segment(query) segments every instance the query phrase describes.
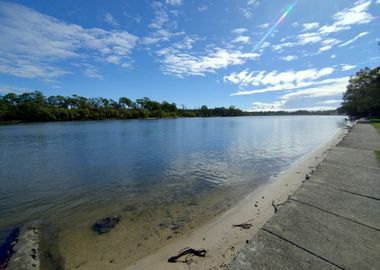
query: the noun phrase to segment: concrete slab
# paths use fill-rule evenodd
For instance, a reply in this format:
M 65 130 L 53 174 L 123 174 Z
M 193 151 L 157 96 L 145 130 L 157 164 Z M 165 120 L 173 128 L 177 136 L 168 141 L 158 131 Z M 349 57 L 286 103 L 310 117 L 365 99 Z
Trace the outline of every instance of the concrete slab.
M 335 147 L 327 153 L 327 157 L 316 169 L 312 174 L 310 180 L 306 181 L 292 196 L 290 200 L 280 208 L 279 212 L 267 222 L 261 230 L 239 254 L 229 269 L 325 269 L 337 267 L 341 269 L 380 269 L 380 166 L 375 157 L 374 150 L 380 148 L 380 137 L 376 130 L 369 123 L 360 123 Z M 317 261 L 311 262 L 312 258 Z
M 335 214 L 371 227 L 380 230 L 380 201 L 349 193 L 337 190 L 311 182 L 305 182 L 292 196 L 291 198 L 301 202 L 309 204 Z
M 347 165 L 334 163 L 323 161 L 311 175 L 310 181 L 326 185 L 330 187 L 364 195 L 375 198 L 380 199 L 380 169 L 369 169 L 371 168 L 359 169 L 351 165 Z
M 265 231 L 261 230 L 245 247 L 237 256 L 233 262 L 226 269 L 233 270 L 272 269 L 287 269 L 291 270 L 304 269 L 316 270 L 325 269 L 339 269 L 339 268 L 283 240 Z
M 371 150 L 380 149 L 380 136 L 373 126 L 368 123 L 359 123 L 352 129 L 348 136 L 347 136 L 337 145 L 343 147 L 347 147 L 361 149 L 367 149 Z
M 328 151 L 325 161 L 328 161 L 336 163 L 349 165 L 357 167 L 362 167 L 380 169 L 380 165 L 376 159 L 375 152 L 372 150 L 365 150 L 339 147 L 335 147 Z
M 358 224 L 303 204 L 292 201 L 290 201 L 282 207 L 277 215 L 276 215 L 265 224 L 264 229 L 285 239 L 345 269 L 379 269 L 380 265 L 380 257 L 378 252 L 380 249 L 380 232 L 376 230 Z

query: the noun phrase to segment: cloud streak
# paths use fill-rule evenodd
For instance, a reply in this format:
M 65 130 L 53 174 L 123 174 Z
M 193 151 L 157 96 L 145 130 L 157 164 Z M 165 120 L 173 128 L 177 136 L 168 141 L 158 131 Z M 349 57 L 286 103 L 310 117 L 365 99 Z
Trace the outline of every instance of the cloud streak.
M 71 73 L 61 66 L 56 63 L 60 61 L 69 61 L 73 59 L 85 61 L 88 59 L 114 64 L 124 67 L 131 65 L 129 56 L 138 39 L 137 37 L 125 31 L 108 31 L 97 28 L 86 29 L 78 25 L 72 24 L 67 24 L 54 18 L 17 4 L 0 2 L 0 48 L 0 72 L 26 78 L 37 78 L 49 80 Z
M 287 90 L 291 90 L 304 87 L 308 87 L 314 84 L 319 84 L 315 80 L 331 74 L 334 72 L 334 68 L 330 67 L 318 69 L 309 69 L 297 71 L 292 71 L 281 72 L 273 71 L 269 72 L 263 71 L 259 71 L 249 72 L 246 70 L 239 73 L 234 73 L 224 77 L 224 81 L 228 82 L 244 87 L 253 86 L 257 88 L 253 90 L 241 90 L 230 95 L 232 96 L 257 94 L 275 91 Z
M 113 26 L 119 26 L 119 24 L 116 19 L 115 19 L 111 13 L 107 12 L 108 13 L 105 13 L 104 17 L 104 21 L 109 24 Z
M 339 45 L 339 47 L 343 47 L 348 45 L 354 42 L 360 38 L 369 34 L 368 32 L 362 32 L 353 38 Z
M 321 43 L 323 48 L 317 52 L 320 53 L 331 49 L 335 45 L 340 43 L 340 41 L 333 39 L 325 39 L 330 35 L 339 32 L 351 29 L 351 26 L 367 24 L 374 20 L 374 17 L 369 13 L 367 11 L 372 1 L 358 1 L 350 8 L 346 8 L 334 14 L 332 23 L 321 26 L 318 22 L 315 22 L 303 24 L 303 31 L 313 31 L 300 34 L 297 35 L 295 41 L 273 45 L 273 49 L 277 51 L 281 51 L 286 48 L 311 44 Z M 354 42 L 359 38 L 368 34 L 367 32 L 363 32 L 354 38 L 338 46 L 340 47 L 344 47 Z M 334 40 L 334 42 L 326 45 L 326 40 L 330 41 Z
M 163 64 L 162 68 L 165 74 L 171 74 L 179 77 L 183 77 L 192 75 L 203 76 L 209 73 L 213 73 L 217 70 L 225 68 L 232 65 L 239 65 L 243 64 L 248 60 L 257 58 L 260 55 L 256 53 L 244 53 L 237 50 L 231 51 L 221 48 L 216 48 L 203 54 L 205 55 L 198 56 L 178 51 L 174 51 L 170 49 L 162 50 L 160 54 L 164 58 L 159 61 Z
M 281 111 L 279 110 L 290 111 L 305 110 L 314 111 L 329 110 L 333 110 L 337 108 L 341 102 L 341 99 L 330 99 L 333 97 L 339 97 L 345 92 L 347 83 L 350 77 L 342 77 L 326 80 L 321 82 L 317 82 L 313 87 L 309 87 L 295 91 L 290 92 L 279 96 L 278 100 L 271 102 L 256 102 L 252 103 L 251 111 Z M 317 106 L 305 107 L 292 108 L 286 107 L 289 101 L 301 99 L 320 99 L 323 98 L 330 98 L 326 100 L 316 102 Z

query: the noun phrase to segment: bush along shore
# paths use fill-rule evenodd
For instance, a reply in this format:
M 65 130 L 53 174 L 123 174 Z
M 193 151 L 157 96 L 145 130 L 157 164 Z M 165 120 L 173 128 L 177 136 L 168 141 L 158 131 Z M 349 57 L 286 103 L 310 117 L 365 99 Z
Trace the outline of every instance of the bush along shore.
M 329 111 L 313 112 L 305 111 L 287 112 L 283 111 L 275 112 L 247 112 L 232 106 L 228 108 L 223 107 L 209 108 L 205 105 L 196 109 L 178 108 L 176 104 L 165 101 L 161 102 L 154 101 L 146 97 L 133 101 L 126 97 L 122 97 L 117 101 L 110 99 L 100 97 L 96 98 L 88 98 L 76 95 L 68 96 L 53 96 L 45 97 L 42 92 L 37 91 L 19 94 L 11 93 L 0 95 L 0 123 L 31 122 L 54 121 L 89 120 L 116 119 L 138 119 L 161 118 L 192 117 L 213 117 L 240 116 L 273 115 L 333 115 L 337 113 L 336 111 Z

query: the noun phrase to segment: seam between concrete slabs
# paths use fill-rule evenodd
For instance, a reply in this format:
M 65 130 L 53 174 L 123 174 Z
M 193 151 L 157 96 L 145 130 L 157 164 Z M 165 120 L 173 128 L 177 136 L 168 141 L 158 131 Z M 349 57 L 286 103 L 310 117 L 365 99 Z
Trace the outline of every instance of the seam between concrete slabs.
M 331 189 L 339 191 L 344 192 L 366 198 L 371 199 L 378 201 L 380 201 L 380 198 L 375 197 L 354 192 L 341 189 L 331 186 L 322 182 L 315 180 L 312 179 L 308 182 L 321 187 L 325 187 Z
M 329 160 L 324 160 L 324 162 L 329 163 L 340 165 L 344 165 L 354 167 L 360 168 L 371 169 L 371 170 L 376 169 L 374 170 L 379 170 L 379 168 L 373 167 L 364 166 L 360 165 L 348 164 L 349 163 L 340 162 Z
M 339 146 L 339 143 L 334 147 L 339 148 L 337 147 L 341 148 L 345 148 L 354 150 L 358 150 L 371 151 L 375 151 L 375 149 L 371 148 L 372 149 L 366 148 L 358 148 L 343 146 Z
M 306 205 L 310 207 L 312 207 L 319 210 L 324 212 L 335 216 L 346 220 L 360 225 L 378 231 L 380 231 L 380 229 L 376 228 L 366 224 L 354 220 L 340 215 L 329 211 L 319 207 L 313 205 L 305 202 L 300 201 L 296 199 L 290 198 L 292 201 Z
M 265 228 L 260 229 L 268 233 L 269 233 L 274 236 L 277 237 L 282 240 L 287 242 L 292 245 L 310 254 L 313 256 L 317 257 L 317 258 L 322 260 L 340 269 L 344 270 L 346 269 L 326 259 L 311 251 L 281 236 Z

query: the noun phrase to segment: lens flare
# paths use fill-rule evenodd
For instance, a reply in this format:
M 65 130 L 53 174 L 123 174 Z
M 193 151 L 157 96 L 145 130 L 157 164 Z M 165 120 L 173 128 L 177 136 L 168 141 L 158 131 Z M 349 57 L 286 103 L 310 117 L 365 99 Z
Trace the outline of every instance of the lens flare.
M 267 38 L 268 36 L 272 34 L 272 33 L 276 28 L 285 18 L 293 9 L 296 4 L 296 2 L 290 4 L 282 15 L 278 20 L 268 31 L 265 35 L 258 43 L 254 48 L 252 52 L 256 51 L 262 44 Z

